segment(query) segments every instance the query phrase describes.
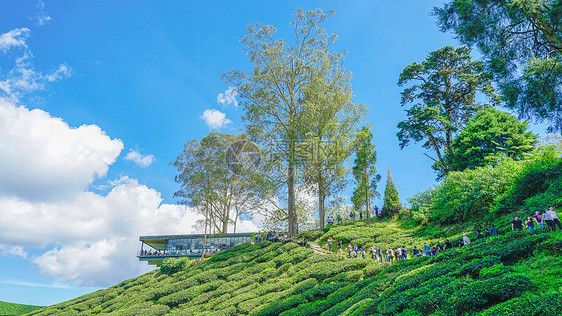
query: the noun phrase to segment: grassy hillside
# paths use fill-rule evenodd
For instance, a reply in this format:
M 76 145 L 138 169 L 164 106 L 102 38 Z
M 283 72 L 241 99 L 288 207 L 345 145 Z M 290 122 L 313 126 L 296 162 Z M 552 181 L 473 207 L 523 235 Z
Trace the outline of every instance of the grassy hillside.
M 294 315 L 562 315 L 562 234 L 537 232 L 505 234 L 476 241 L 465 247 L 451 249 L 435 256 L 404 260 L 392 265 L 374 262 L 369 259 L 348 259 L 341 256 L 316 254 L 309 248 L 292 243 L 283 244 L 264 241 L 256 245 L 244 244 L 218 254 L 198 265 L 189 266 L 190 262 L 185 260 L 167 261 L 161 271 L 148 273 L 110 288 L 92 293 L 67 302 L 35 311 L 33 315 Z M 322 242 L 330 236 L 368 245 L 373 242 L 383 245 L 420 245 L 425 239 L 412 230 L 403 229 L 395 222 L 355 223 L 307 233 L 308 238 Z
M 0 301 L 0 315 L 22 315 L 38 309 L 43 308 L 40 306 L 26 305 L 22 304 L 12 303 Z

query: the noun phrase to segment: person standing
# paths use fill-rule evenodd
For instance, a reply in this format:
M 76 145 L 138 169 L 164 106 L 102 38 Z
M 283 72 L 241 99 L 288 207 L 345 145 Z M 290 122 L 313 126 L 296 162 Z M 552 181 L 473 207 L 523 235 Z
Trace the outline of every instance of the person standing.
M 395 251 L 395 256 L 397 261 L 398 260 L 402 259 L 402 249 L 399 247 L 397 247 Z
M 534 222 L 535 220 L 531 217 L 529 215 L 525 221 L 525 224 L 527 228 L 531 231 L 535 229 Z
M 420 257 L 419 256 L 419 251 L 416 247 L 415 245 L 412 251 L 414 258 Z
M 363 246 L 361 246 L 361 250 L 360 248 L 361 254 L 363 259 L 365 259 L 365 251 Z
M 387 250 L 386 254 L 388 259 L 391 263 L 394 263 L 394 252 L 390 246 Z
M 436 247 L 438 252 L 442 252 L 444 249 L 443 245 L 441 244 L 439 243 L 441 242 L 437 242 Z
M 555 228 L 552 219 L 548 213 L 548 209 L 544 211 L 542 215 L 543 222 L 545 223 L 547 227 L 554 231 Z
M 490 234 L 493 236 L 497 236 L 498 234 L 498 230 L 493 224 L 490 230 Z
M 358 250 L 359 250 L 357 245 L 356 243 L 353 247 L 354 257 L 357 258 L 358 254 Z
M 544 228 L 545 226 L 544 222 L 543 221 L 543 216 L 541 215 L 539 210 L 536 210 L 534 216 L 533 214 L 533 218 L 536 224 L 539 228 Z
M 383 261 L 383 251 L 382 247 L 379 249 L 378 250 L 379 257 L 381 264 Z
M 402 258 L 403 259 L 407 259 L 407 250 L 405 246 L 403 246 L 401 250 Z
M 329 237 L 328 240 L 329 252 L 332 252 L 332 249 L 331 251 L 332 247 L 333 241 L 332 237 Z
M 374 211 L 375 209 L 375 216 L 378 217 L 379 215 L 379 210 L 378 206 L 375 206 Z
M 512 222 L 512 231 L 521 231 L 522 229 L 523 223 L 520 221 L 518 216 L 515 216 L 513 221 Z
M 352 258 L 351 253 L 353 250 L 353 246 L 350 244 L 352 243 L 348 244 L 347 250 L 348 252 L 348 257 L 351 258 Z
M 557 213 L 554 209 L 553 207 L 550 207 L 547 212 L 551 219 L 553 223 L 552 227 L 554 232 L 555 230 L 556 232 L 556 227 L 557 225 L 559 229 L 562 230 L 562 225 L 559 218 Z
M 340 214 L 338 214 L 337 217 L 338 224 L 341 224 L 342 222 L 342 218 Z
M 373 245 L 370 249 L 370 253 L 371 257 L 372 260 L 376 260 L 375 255 L 376 257 L 376 249 Z
M 339 254 L 342 255 L 342 247 L 343 245 L 341 240 L 339 240 L 337 244 L 339 249 Z
M 466 245 L 470 244 L 471 240 L 468 238 L 466 234 L 463 234 L 463 241 L 464 245 Z
M 453 244 L 447 239 L 445 242 L 445 248 L 443 249 L 448 249 L 453 248 Z

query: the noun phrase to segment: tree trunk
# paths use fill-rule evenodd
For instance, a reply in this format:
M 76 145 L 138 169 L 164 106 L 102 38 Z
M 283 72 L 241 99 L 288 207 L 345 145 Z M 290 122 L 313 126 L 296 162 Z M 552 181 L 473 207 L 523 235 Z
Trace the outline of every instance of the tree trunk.
M 318 192 L 319 210 L 320 229 L 323 229 L 325 226 L 325 208 L 324 204 L 325 200 L 325 195 L 321 189 L 319 188 Z
M 288 179 L 287 183 L 288 187 L 288 231 L 290 237 L 293 237 L 295 234 L 295 226 L 294 224 L 296 220 L 295 207 L 294 177 L 294 148 L 295 144 L 293 139 L 289 139 L 289 150 L 288 174 Z
M 365 194 L 366 212 L 366 217 L 369 218 L 371 217 L 370 208 L 369 186 L 369 176 L 366 170 L 365 173 Z

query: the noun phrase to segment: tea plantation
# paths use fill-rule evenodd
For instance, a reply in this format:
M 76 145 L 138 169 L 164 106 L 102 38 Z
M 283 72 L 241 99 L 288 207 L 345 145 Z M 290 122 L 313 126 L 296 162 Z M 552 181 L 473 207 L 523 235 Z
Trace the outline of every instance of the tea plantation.
M 315 254 L 310 248 L 291 243 L 282 244 L 265 241 L 255 245 L 243 244 L 222 252 L 199 264 L 185 260 L 167 260 L 161 269 L 123 282 L 115 286 L 33 312 L 30 315 L 328 315 L 562 315 L 562 232 L 511 232 L 474 241 L 467 246 L 446 250 L 438 255 L 401 260 L 392 265 L 367 259 L 351 259 L 335 254 Z M 412 230 L 405 229 L 394 222 L 357 222 L 306 233 L 302 237 L 322 243 L 329 237 L 368 246 L 374 243 L 379 246 L 419 246 L 426 241 L 435 243 Z
M 36 310 L 42 308 L 41 306 L 26 305 L 22 304 L 12 303 L 0 301 L 0 315 L 20 315 L 28 313 L 34 310 Z

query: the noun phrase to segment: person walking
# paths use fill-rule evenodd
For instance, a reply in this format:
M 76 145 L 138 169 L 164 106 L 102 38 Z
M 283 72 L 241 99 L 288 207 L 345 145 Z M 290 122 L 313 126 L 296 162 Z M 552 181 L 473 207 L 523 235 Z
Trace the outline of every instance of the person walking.
M 399 247 L 397 247 L 395 251 L 395 259 L 398 260 L 402 259 L 402 249 Z
M 340 214 L 338 214 L 337 217 L 338 224 L 341 224 L 342 222 L 342 218 Z
M 401 255 L 402 259 L 407 259 L 407 250 L 405 246 L 402 246 L 401 252 L 402 256 Z
M 441 242 L 437 242 L 436 247 L 438 252 L 442 252 L 444 249 L 443 245 L 441 244 L 439 243 Z
M 490 229 L 490 234 L 493 236 L 497 236 L 498 234 L 498 230 L 493 224 L 492 227 Z
M 354 257 L 357 258 L 358 254 L 358 250 L 359 250 L 357 245 L 356 243 L 353 247 Z
M 363 259 L 365 259 L 365 251 L 363 246 L 361 246 L 361 250 L 360 248 L 361 254 Z
M 348 257 L 351 258 L 352 258 L 351 252 L 353 251 L 353 246 L 350 244 L 352 243 L 348 244 L 347 250 L 348 252 Z
M 557 213 L 554 209 L 553 207 L 550 207 L 547 212 L 551 219 L 553 223 L 552 227 L 554 232 L 555 230 L 556 232 L 556 227 L 557 225 L 559 229 L 562 230 L 562 225 L 559 218 Z
M 430 256 L 431 248 L 427 243 L 424 243 L 423 247 L 424 249 L 424 253 L 425 251 L 426 256 Z
M 379 258 L 381 263 L 383 262 L 383 251 L 382 247 L 378 249 Z
M 329 237 L 328 240 L 329 252 L 332 252 L 332 245 L 333 241 L 332 237 Z
M 371 257 L 372 260 L 376 260 L 376 253 L 375 255 L 376 251 L 376 249 L 373 245 L 370 249 L 370 253 Z

